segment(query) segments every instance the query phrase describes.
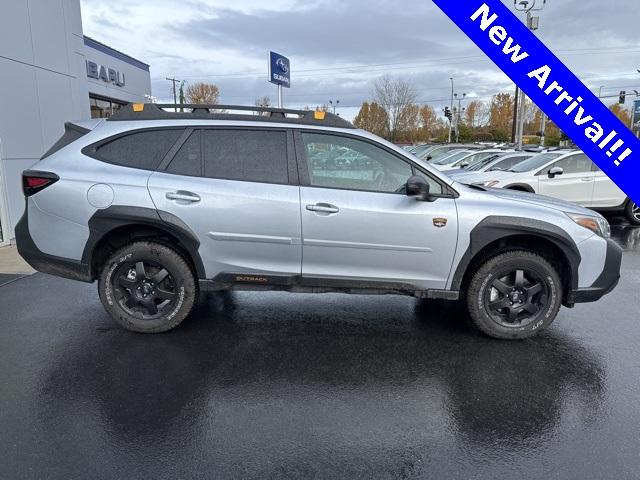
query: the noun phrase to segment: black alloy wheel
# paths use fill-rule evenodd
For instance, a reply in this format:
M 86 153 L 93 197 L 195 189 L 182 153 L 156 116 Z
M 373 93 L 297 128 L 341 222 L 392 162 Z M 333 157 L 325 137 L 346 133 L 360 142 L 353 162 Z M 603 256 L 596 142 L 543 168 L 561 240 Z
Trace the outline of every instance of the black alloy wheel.
M 484 261 L 471 275 L 466 291 L 466 301 L 471 320 L 484 333 L 495 338 L 504 339 L 522 339 L 530 337 L 545 329 L 554 321 L 562 304 L 563 294 L 563 282 L 555 266 L 546 258 L 531 251 L 514 249 L 496 255 Z
M 523 327 L 536 320 L 538 314 L 549 306 L 549 300 L 548 289 L 543 279 L 536 273 L 530 270 L 516 269 L 515 271 L 505 272 L 506 274 L 494 279 L 488 295 L 485 295 L 485 306 L 491 318 L 497 323 L 505 327 Z
M 112 278 L 113 286 L 117 301 L 124 310 L 130 315 L 144 319 L 154 319 L 160 317 L 172 309 L 177 299 L 174 279 L 169 270 L 160 265 L 151 262 L 139 260 L 133 264 L 123 264 L 116 271 Z
M 104 265 L 100 274 L 98 288 L 102 304 L 113 319 L 128 330 L 143 333 L 157 333 L 169 331 L 181 323 L 193 309 L 198 297 L 198 284 L 196 275 L 188 259 L 184 254 L 165 244 L 149 241 L 137 241 L 112 253 Z

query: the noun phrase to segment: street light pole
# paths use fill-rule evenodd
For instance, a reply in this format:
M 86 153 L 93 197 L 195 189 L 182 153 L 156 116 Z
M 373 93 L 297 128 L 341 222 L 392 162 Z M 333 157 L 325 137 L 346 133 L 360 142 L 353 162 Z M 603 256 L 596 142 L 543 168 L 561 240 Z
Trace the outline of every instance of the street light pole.
M 514 8 L 518 11 L 526 12 L 526 24 L 530 31 L 536 31 L 539 27 L 539 17 L 535 17 L 530 13 L 533 11 L 539 11 L 543 9 L 546 4 L 546 0 L 514 0 Z M 516 133 L 516 149 L 521 150 L 523 146 L 523 142 L 525 114 L 526 96 L 520 88 L 520 96 L 518 104 L 517 113 L 518 117 Z M 541 137 L 541 142 L 543 141 L 543 137 Z
M 463 93 L 461 98 L 457 95 L 459 94 L 454 94 L 455 98 L 457 98 L 458 102 L 458 107 L 456 117 L 455 129 L 456 137 L 456 143 L 459 143 L 459 126 L 462 112 L 463 112 L 461 105 L 462 100 L 466 97 L 466 93 Z
M 448 136 L 448 143 L 451 143 L 452 138 L 453 118 L 453 114 L 454 92 L 454 86 L 453 77 L 450 78 L 451 84 L 451 95 L 450 110 L 452 113 L 452 117 L 450 120 L 450 124 Z
M 336 109 L 340 102 L 340 100 L 336 100 L 335 103 L 332 99 L 331 101 L 330 99 L 329 104 L 332 108 L 332 112 L 335 116 L 336 112 Z

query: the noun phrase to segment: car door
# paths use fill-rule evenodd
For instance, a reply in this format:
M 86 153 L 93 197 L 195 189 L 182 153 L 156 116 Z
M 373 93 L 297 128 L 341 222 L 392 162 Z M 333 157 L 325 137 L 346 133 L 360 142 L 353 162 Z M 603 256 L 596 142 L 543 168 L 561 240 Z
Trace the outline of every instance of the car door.
M 411 284 L 419 289 L 441 289 L 446 285 L 457 243 L 457 211 L 453 196 L 427 201 L 420 201 L 404 194 L 406 181 L 414 173 L 420 173 L 429 181 L 431 192 L 442 195 L 448 191 L 445 186 L 424 172 L 417 172 L 416 166 L 394 152 L 365 139 L 336 133 L 298 132 L 296 142 L 301 179 L 301 208 L 303 247 L 302 280 L 311 283 L 321 278 L 323 284 L 329 279 L 346 282 L 358 286 L 364 286 L 371 282 Z M 356 167 L 342 170 L 318 168 L 313 160 L 313 152 L 334 150 L 340 147 L 355 151 L 369 161 L 359 163 Z
M 627 198 L 625 193 L 617 187 L 615 183 L 594 163 L 592 168 L 594 172 L 594 186 L 592 202 L 590 206 L 596 208 L 616 207 L 622 205 Z
M 584 206 L 589 206 L 592 200 L 594 181 L 594 174 L 591 161 L 584 153 L 576 153 L 567 156 L 546 167 L 537 173 L 538 179 L 538 193 L 572 202 Z M 561 167 L 564 173 L 552 176 L 547 173 L 554 167 Z
M 267 274 L 285 276 L 298 276 L 301 268 L 301 227 L 298 183 L 291 133 L 284 130 L 267 128 L 263 129 L 227 128 L 206 129 L 192 130 L 164 171 L 152 174 L 147 185 L 157 209 L 175 215 L 196 234 L 200 243 L 199 251 L 209 279 L 223 273 Z

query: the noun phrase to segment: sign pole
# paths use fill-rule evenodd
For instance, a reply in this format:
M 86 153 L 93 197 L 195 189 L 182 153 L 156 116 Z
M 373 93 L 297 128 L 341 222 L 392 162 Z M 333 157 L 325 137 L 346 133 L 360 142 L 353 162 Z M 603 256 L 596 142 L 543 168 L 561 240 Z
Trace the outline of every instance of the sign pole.
M 276 84 L 278 88 L 278 108 L 284 108 L 283 103 L 283 88 L 290 88 L 290 59 L 272 51 L 269 54 L 269 82 Z

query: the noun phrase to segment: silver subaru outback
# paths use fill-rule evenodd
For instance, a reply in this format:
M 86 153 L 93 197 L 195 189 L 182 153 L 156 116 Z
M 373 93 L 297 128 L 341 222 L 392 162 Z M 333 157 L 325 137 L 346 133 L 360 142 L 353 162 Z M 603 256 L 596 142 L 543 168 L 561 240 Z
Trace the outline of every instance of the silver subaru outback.
M 596 301 L 615 287 L 619 278 L 621 251 L 609 238 L 609 225 L 601 215 L 573 204 L 526 193 L 496 190 L 456 183 L 416 157 L 330 113 L 253 107 L 191 105 L 176 112 L 165 105 L 130 104 L 109 119 L 66 125 L 66 133 L 22 179 L 27 208 L 15 231 L 20 254 L 38 271 L 88 282 L 98 281 L 99 296 L 106 310 L 122 327 L 139 332 L 163 332 L 178 326 L 194 308 L 199 292 L 235 289 L 271 289 L 310 293 L 331 292 L 410 295 L 423 299 L 463 300 L 475 325 L 487 335 L 503 339 L 519 339 L 534 335 L 553 322 L 561 306 L 572 307 L 575 303 Z

